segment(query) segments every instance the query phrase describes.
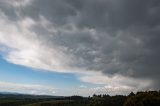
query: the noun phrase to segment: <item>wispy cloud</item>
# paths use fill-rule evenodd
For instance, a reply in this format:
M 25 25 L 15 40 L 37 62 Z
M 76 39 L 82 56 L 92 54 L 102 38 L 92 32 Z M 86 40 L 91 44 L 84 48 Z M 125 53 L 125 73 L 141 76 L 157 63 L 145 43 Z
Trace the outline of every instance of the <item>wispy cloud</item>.
M 5 92 L 3 91 L 8 92 L 14 92 L 21 93 L 26 94 L 24 93 L 29 94 L 44 95 L 54 95 L 55 93 L 55 88 L 53 87 L 48 86 L 44 85 L 32 84 L 23 84 L 19 83 L 7 82 L 0 82 L 0 92 Z
M 43 22 L 46 20 L 42 20 L 42 23 L 41 22 L 36 22 L 33 20 L 27 17 L 15 23 L 16 22 L 10 22 L 6 16 L 2 13 L 1 16 L 0 27 L 2 28 L 1 30 L 0 37 L 0 41 L 3 47 L 4 44 L 7 50 L 8 49 L 10 50 L 8 51 L 4 51 L 2 52 L 7 52 L 5 56 L 3 57 L 8 61 L 13 63 L 30 67 L 35 68 L 43 69 L 51 71 L 56 71 L 60 72 L 68 69 L 66 65 L 66 63 L 70 60 L 65 53 L 64 53 L 60 50 L 64 48 L 62 47 L 55 46 L 51 48 L 43 42 L 42 38 L 39 38 L 37 34 L 31 31 L 30 28 L 35 24 L 43 24 Z M 7 29 L 11 30 L 8 33 Z
M 29 5 L 35 0 L 7 0 L 3 1 L 1 0 L 0 2 L 3 3 L 8 4 L 8 6 L 12 6 L 17 8 L 20 7 L 24 7 Z

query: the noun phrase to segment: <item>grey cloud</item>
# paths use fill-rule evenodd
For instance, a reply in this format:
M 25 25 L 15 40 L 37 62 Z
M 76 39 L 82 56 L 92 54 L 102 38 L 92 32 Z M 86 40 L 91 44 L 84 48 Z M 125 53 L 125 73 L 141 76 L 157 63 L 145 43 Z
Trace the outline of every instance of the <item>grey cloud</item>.
M 1 3 L 0 7 L 3 12 L 11 19 L 18 18 L 29 17 L 36 21 L 40 20 L 40 15 L 51 22 L 49 27 L 45 27 L 38 25 L 33 26 L 30 30 L 38 34 L 38 36 L 43 38 L 45 44 L 52 48 L 56 45 L 66 48 L 65 52 L 72 55 L 74 58 L 72 63 L 68 63 L 70 67 L 74 66 L 80 69 L 99 71 L 107 75 L 113 75 L 118 74 L 128 76 L 135 78 L 150 79 L 155 81 L 155 85 L 157 85 L 160 87 L 157 82 L 160 81 L 159 77 L 160 71 L 159 72 L 160 66 L 160 44 L 159 42 L 160 38 L 159 33 L 160 35 L 160 4 L 159 0 L 94 0 L 34 0 L 32 4 L 28 6 L 24 7 L 20 7 L 16 9 L 10 9 L 13 7 L 5 7 Z M 58 32 L 47 31 L 51 27 Z M 20 17 L 15 14 L 17 11 Z
M 16 13 L 16 11 L 14 7 L 7 3 L 9 2 L 2 0 L 0 0 L 0 10 L 2 10 L 4 14 L 5 13 L 8 17 L 8 18 L 14 21 L 15 20 L 19 19 Z

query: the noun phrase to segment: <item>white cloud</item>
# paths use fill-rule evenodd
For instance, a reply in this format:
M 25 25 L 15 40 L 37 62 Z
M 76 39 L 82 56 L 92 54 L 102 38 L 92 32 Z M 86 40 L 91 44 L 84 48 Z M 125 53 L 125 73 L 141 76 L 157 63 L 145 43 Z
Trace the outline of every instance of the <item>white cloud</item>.
M 7 82 L 0 82 L 0 92 L 5 92 L 3 91 L 7 92 L 11 92 L 24 93 L 30 94 L 43 95 L 54 95 L 55 93 L 55 88 L 50 86 L 35 84 L 23 84 L 19 83 Z
M 74 55 L 69 52 L 68 48 L 67 47 L 59 45 L 53 43 L 55 42 L 50 42 L 49 37 L 52 36 L 56 35 L 58 32 L 71 34 L 74 33 L 78 32 L 78 30 L 71 25 L 71 27 L 73 27 L 72 31 L 67 30 L 67 28 L 61 28 L 55 27 L 46 19 L 42 16 L 40 16 L 39 20 L 34 20 L 29 17 L 23 17 L 23 18 L 19 20 L 14 22 L 9 20 L 7 16 L 1 12 L 0 15 L 1 20 L 0 21 L 0 36 L 1 52 L 5 53 L 4 57 L 7 61 L 15 64 L 27 66 L 32 68 L 41 69 L 49 71 L 60 72 L 84 73 L 84 71 L 89 70 L 85 67 L 81 67 L 77 66 L 77 64 L 81 66 L 81 64 L 86 64 L 82 62 L 85 61 L 81 58 L 78 58 Z M 32 28 L 35 26 L 39 26 L 43 28 L 48 33 L 45 35 L 38 35 Z M 83 29 L 85 30 L 80 30 L 84 33 L 89 32 L 89 33 L 93 33 L 93 31 L 91 30 Z M 51 31 L 52 35 L 49 34 Z M 91 70 L 93 69 L 88 69 Z
M 52 71 L 64 72 L 67 71 L 69 72 L 70 69 L 67 64 L 69 64 L 71 60 L 70 56 L 69 55 L 64 53 L 65 50 L 66 49 L 60 46 L 52 45 L 52 48 L 48 47 L 43 41 L 43 39 L 39 38 L 37 34 L 29 29 L 35 24 L 44 26 L 45 28 L 45 24 L 43 23 L 47 20 L 40 20 L 36 22 L 30 18 L 28 17 L 27 17 L 16 22 L 11 22 L 2 12 L 0 15 L 1 20 L 0 21 L 0 40 L 1 48 L 4 48 L 0 51 L 7 53 L 4 56 L 4 58 L 8 61 L 12 63 L 26 66 L 34 68 L 42 69 Z M 3 49 L 5 48 L 3 47 L 7 47 L 7 49 Z M 3 50 L 8 50 L 6 51 Z
M 87 88 L 87 86 L 85 85 L 80 85 L 80 88 Z
M 140 79 L 136 79 L 128 77 L 120 76 L 121 75 L 110 76 L 104 75 L 100 73 L 96 72 L 95 73 L 91 73 L 87 75 L 79 76 L 79 79 L 84 82 L 95 84 L 97 84 L 97 87 L 93 88 L 90 88 L 90 89 L 93 93 L 102 94 L 106 93 L 109 94 L 113 95 L 118 94 L 127 94 L 132 91 L 146 90 L 150 90 L 150 88 L 148 88 L 152 83 L 152 81 L 150 80 L 143 79 L 145 80 Z

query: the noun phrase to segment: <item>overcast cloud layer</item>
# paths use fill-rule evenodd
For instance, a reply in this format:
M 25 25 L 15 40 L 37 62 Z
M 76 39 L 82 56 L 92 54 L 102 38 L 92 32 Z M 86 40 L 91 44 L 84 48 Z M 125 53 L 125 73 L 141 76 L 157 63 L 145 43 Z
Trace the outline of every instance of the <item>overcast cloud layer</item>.
M 129 87 L 134 87 L 141 86 L 140 89 L 158 89 L 160 80 L 159 76 L 160 74 L 160 0 L 0 0 L 0 50 L 6 60 L 12 63 L 34 68 L 42 69 L 50 71 L 62 72 L 81 73 L 86 74 L 87 78 L 85 76 L 78 78 L 83 81 L 97 83 L 91 79 L 95 78 L 94 73 L 102 73 L 100 78 L 105 79 L 101 82 L 111 80 L 106 85 L 113 81 L 112 79 L 116 78 L 122 80 L 130 79 L 131 80 L 130 84 L 122 81 L 120 84 Z M 137 80 L 139 81 L 139 85 L 135 84 Z M 144 81 L 148 81 L 144 85 Z

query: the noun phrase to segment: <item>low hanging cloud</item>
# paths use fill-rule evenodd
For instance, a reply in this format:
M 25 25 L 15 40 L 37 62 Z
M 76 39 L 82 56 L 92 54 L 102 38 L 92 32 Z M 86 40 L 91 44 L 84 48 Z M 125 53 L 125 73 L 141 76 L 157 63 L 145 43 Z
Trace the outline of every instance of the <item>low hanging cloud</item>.
M 0 49 L 5 59 L 12 63 L 22 65 L 29 67 L 59 72 L 86 73 L 101 73 L 112 80 L 111 77 L 120 76 L 117 79 L 122 77 L 133 80 L 131 83 L 134 82 L 134 77 L 142 82 L 145 81 L 152 88 L 156 89 L 160 87 L 159 83 L 160 65 L 160 42 L 159 44 L 160 36 L 160 1 L 158 0 L 118 0 L 44 0 L 22 0 L 24 1 L 15 0 L 12 4 L 7 0 L 0 0 L 0 44 L 2 49 Z M 129 84 L 120 83 L 128 86 Z M 134 85 L 135 87 L 139 85 Z M 146 87 L 145 85 L 142 89 Z M 152 83 L 148 82 L 152 81 Z
M 145 90 L 152 90 L 156 88 L 151 87 L 151 86 L 154 81 L 149 79 L 137 79 L 125 76 L 117 75 L 115 75 L 111 77 L 109 77 L 105 75 L 99 73 L 95 73 L 93 74 L 92 72 L 92 75 L 84 75 L 79 77 L 79 80 L 90 83 L 100 85 L 102 86 L 98 86 L 90 89 L 92 92 L 102 94 L 106 93 L 106 92 L 111 95 L 122 94 L 127 94 L 133 91 L 136 92 L 136 91 Z

